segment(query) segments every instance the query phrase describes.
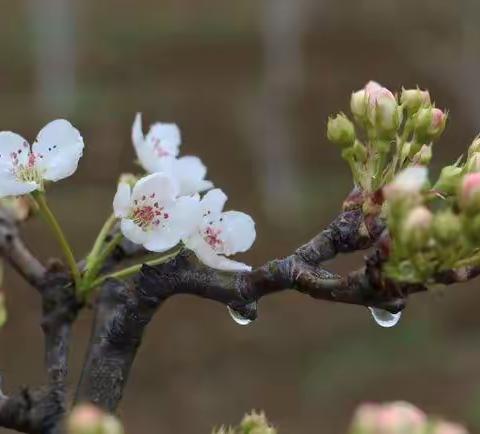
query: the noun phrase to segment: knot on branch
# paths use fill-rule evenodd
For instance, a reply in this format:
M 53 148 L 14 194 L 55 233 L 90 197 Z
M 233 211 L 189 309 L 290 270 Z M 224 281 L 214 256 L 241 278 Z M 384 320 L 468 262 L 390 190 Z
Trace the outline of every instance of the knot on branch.
M 65 411 L 62 396 L 55 387 L 46 387 L 37 389 L 24 389 L 17 395 L 10 397 L 0 396 L 0 425 L 4 427 L 31 434 L 46 434 L 54 433 L 58 429 L 59 423 Z

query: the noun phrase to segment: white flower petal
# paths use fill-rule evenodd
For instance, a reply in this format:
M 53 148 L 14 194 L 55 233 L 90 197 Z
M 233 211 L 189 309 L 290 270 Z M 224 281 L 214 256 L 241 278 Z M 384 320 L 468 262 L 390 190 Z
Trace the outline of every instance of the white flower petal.
M 36 158 L 35 165 L 40 171 L 44 179 L 55 181 L 65 178 L 71 175 L 76 171 L 80 157 L 82 156 L 84 145 L 83 139 L 78 130 L 72 126 L 69 122 L 63 119 L 57 119 L 47 124 L 39 133 L 35 142 L 32 146 L 32 150 Z
M 231 255 L 239 252 L 243 252 L 249 249 L 252 245 L 256 237 L 255 224 L 252 218 L 248 215 L 242 212 L 234 211 L 223 212 L 220 218 L 220 220 L 216 226 L 222 230 L 220 236 L 223 241 L 223 253 L 227 255 Z
M 210 267 L 221 270 L 232 271 L 250 271 L 251 267 L 243 263 L 231 260 L 221 255 L 216 254 L 214 250 L 206 243 L 200 238 L 190 245 L 186 245 L 193 250 L 201 262 Z
M 177 195 L 178 191 L 177 187 L 171 176 L 164 173 L 154 173 L 139 180 L 134 186 L 132 196 L 133 201 L 137 200 L 138 201 L 147 199 L 151 199 L 166 204 L 172 203 Z
M 165 156 L 176 157 L 179 152 L 179 147 L 181 143 L 181 136 L 180 131 L 177 125 L 173 123 L 161 123 L 159 122 L 152 125 L 148 133 L 145 138 L 145 141 L 147 145 L 156 151 L 159 157 Z
M 180 237 L 177 231 L 171 230 L 168 228 L 161 228 L 150 231 L 148 235 L 148 239 L 143 244 L 146 249 L 150 251 L 157 252 L 163 252 L 168 250 L 172 248 L 177 245 L 180 241 Z
M 178 234 L 180 238 L 184 239 L 189 237 L 198 227 L 201 221 L 201 212 L 198 198 L 183 196 L 178 199 L 173 206 L 172 206 L 166 210 L 170 215 L 166 225 L 168 229 Z
M 128 215 L 131 205 L 131 189 L 129 184 L 121 182 L 118 186 L 113 202 L 114 215 L 117 217 L 125 217 Z
M 22 181 L 17 178 L 17 170 L 28 166 L 30 151 L 30 147 L 28 143 L 24 138 L 17 134 L 9 131 L 0 132 L 0 197 L 28 194 L 41 186 L 36 182 L 32 181 L 26 182 Z
M 30 152 L 30 147 L 27 141 L 21 136 L 15 133 L 8 131 L 2 131 L 0 134 L 0 173 L 8 172 L 12 172 L 16 165 L 27 165 Z
M 204 215 L 207 214 L 210 216 L 218 216 L 222 211 L 226 201 L 227 201 L 227 197 L 225 193 L 220 189 L 214 189 L 207 192 L 203 197 L 200 203 L 202 212 Z
M 421 189 L 426 183 L 428 179 L 428 168 L 421 166 L 413 166 L 405 169 L 397 175 L 393 182 L 395 185 L 401 188 L 405 191 L 416 192 L 420 191 Z
M 38 184 L 34 182 L 23 182 L 15 180 L 14 178 L 10 179 L 5 178 L 0 174 L 0 198 L 8 196 L 14 196 L 27 194 L 40 188 Z
M 209 181 L 204 180 L 207 172 L 207 168 L 198 157 L 192 156 L 185 156 L 175 160 L 173 167 L 173 173 L 179 185 L 180 195 L 191 195 L 195 193 L 201 192 L 213 187 L 213 184 Z
M 144 140 L 144 136 L 142 126 L 142 120 L 141 113 L 137 113 L 135 117 L 134 122 L 132 126 L 132 141 L 134 145 L 135 149 L 140 148 L 143 144 Z
M 149 238 L 149 232 L 145 231 L 140 227 L 134 223 L 131 219 L 125 219 L 125 218 L 121 220 L 121 231 L 124 236 L 131 241 L 137 244 L 144 244 Z

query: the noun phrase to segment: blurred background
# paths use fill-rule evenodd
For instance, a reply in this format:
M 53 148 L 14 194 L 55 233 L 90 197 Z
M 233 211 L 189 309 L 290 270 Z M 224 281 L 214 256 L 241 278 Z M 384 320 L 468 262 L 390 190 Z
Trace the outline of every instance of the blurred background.
M 183 154 L 198 154 L 209 168 L 209 178 L 229 194 L 229 207 L 250 213 L 257 222 L 258 237 L 253 249 L 241 259 L 255 265 L 290 252 L 333 219 L 351 186 L 350 175 L 337 150 L 325 138 L 327 116 L 334 111 L 348 110 L 350 94 L 372 78 L 393 89 L 418 85 L 429 89 L 438 106 L 450 109 L 449 127 L 435 150 L 434 171 L 459 155 L 480 129 L 480 37 L 478 0 L 451 1 L 447 0 L 246 0 L 231 2 L 219 0 L 0 0 L 0 129 L 16 131 L 32 140 L 46 121 L 64 116 L 82 131 L 88 149 L 75 176 L 50 188 L 49 198 L 79 256 L 84 255 L 110 209 L 117 178 L 120 172 L 135 169 L 129 131 L 136 111 L 142 111 L 147 124 L 159 120 L 177 122 L 183 131 Z M 275 295 L 261 301 L 258 320 L 247 328 L 236 325 L 220 305 L 192 297 L 177 297 L 167 302 L 151 324 L 138 357 L 120 411 L 129 433 L 208 434 L 214 425 L 235 423 L 251 408 L 263 409 L 282 434 L 344 433 L 355 405 L 366 400 L 408 400 L 431 413 L 466 422 L 473 431 L 480 430 L 480 349 L 477 338 L 480 325 L 478 282 L 414 297 L 396 329 L 379 329 L 364 308 L 318 302 L 293 292 Z M 0 333 L 0 367 L 7 392 L 43 382 L 41 333 L 39 327 L 39 299 L 8 269 L 5 286 L 11 320 Z M 75 328 L 70 382 L 76 384 L 91 323 L 91 312 L 84 312 Z M 59 252 L 41 221 L 31 221 L 25 228 L 28 245 L 44 259 Z M 339 258 L 331 268 L 342 273 L 361 264 L 362 254 Z

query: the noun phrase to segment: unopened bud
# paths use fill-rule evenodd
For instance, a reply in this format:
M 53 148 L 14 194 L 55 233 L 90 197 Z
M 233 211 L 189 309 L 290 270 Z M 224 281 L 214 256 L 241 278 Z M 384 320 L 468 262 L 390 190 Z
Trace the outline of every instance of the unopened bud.
M 355 132 L 353 124 L 348 118 L 347 116 L 342 113 L 333 118 L 329 118 L 327 126 L 327 137 L 331 142 L 340 146 L 343 148 L 353 146 L 355 139 Z
M 461 223 L 459 217 L 450 210 L 446 210 L 438 213 L 434 216 L 432 227 L 433 236 L 440 244 L 448 246 L 451 243 L 458 239 L 461 232 Z
M 480 152 L 480 136 L 477 136 L 472 142 L 468 150 L 468 157 L 470 157 L 474 154 Z
M 416 113 L 420 108 L 420 107 L 430 105 L 430 95 L 428 91 L 423 91 L 417 88 L 418 89 L 402 89 L 400 101 L 406 108 L 409 115 Z
M 465 170 L 467 173 L 480 172 L 480 152 L 474 152 L 468 159 L 465 165 Z
M 431 107 L 426 107 L 424 108 L 420 108 L 415 115 L 414 124 L 415 133 L 418 140 L 422 142 L 429 142 L 437 138 L 441 135 L 445 128 L 447 116 L 444 112 L 437 108 Z
M 138 180 L 138 178 L 134 175 L 130 173 L 122 173 L 119 178 L 118 181 L 119 185 L 121 183 L 125 183 L 129 185 L 132 189 L 133 188 Z
M 435 185 L 434 184 L 434 189 L 446 194 L 455 194 L 462 179 L 463 173 L 463 168 L 458 166 L 454 164 L 455 165 L 446 166 L 443 168 L 437 181 Z
M 355 434 L 424 434 L 427 424 L 427 419 L 425 414 L 420 410 L 408 403 L 404 402 L 395 402 L 395 403 L 379 405 L 377 404 L 364 404 L 359 407 L 355 414 L 350 433 Z
M 468 174 L 463 178 L 460 189 L 459 199 L 459 203 L 462 209 L 471 212 L 476 212 L 480 210 L 480 172 Z
M 105 413 L 97 407 L 91 404 L 82 404 L 74 408 L 68 419 L 67 425 L 68 427 L 68 434 L 124 434 L 124 431 L 119 421 L 113 416 Z
M 403 242 L 410 247 L 417 248 L 424 246 L 429 237 L 432 224 L 433 216 L 431 212 L 424 206 L 417 206 L 410 211 L 406 218 L 403 228 Z
M 465 427 L 461 426 L 461 425 L 448 422 L 441 421 L 436 423 L 428 431 L 429 434 L 469 434 Z
M 402 199 L 414 196 L 418 196 L 421 191 L 425 186 L 428 180 L 427 178 L 428 172 L 426 168 L 422 166 L 416 166 L 405 169 L 396 176 L 392 182 L 383 188 L 383 192 L 385 199 L 390 201 L 395 200 Z
M 395 96 L 386 88 L 381 87 L 367 94 L 368 101 L 367 114 L 371 123 L 377 130 L 381 136 L 391 136 L 398 128 L 402 120 L 400 111 Z
M 252 412 L 244 417 L 240 424 L 238 432 L 242 434 L 276 434 L 276 430 L 271 426 L 269 424 L 266 418 L 264 413 L 260 413 Z
M 418 152 L 414 155 L 413 160 L 414 162 L 419 164 L 425 166 L 429 165 L 430 162 L 432 157 L 432 146 L 430 145 L 423 145 Z
M 355 118 L 360 121 L 365 120 L 366 116 L 367 108 L 367 100 L 366 91 L 363 89 L 352 93 L 351 97 L 350 104 L 351 111 Z
M 358 161 L 364 163 L 367 161 L 368 155 L 366 147 L 360 142 L 361 141 L 356 140 L 353 147 L 353 154 L 355 157 L 356 161 Z

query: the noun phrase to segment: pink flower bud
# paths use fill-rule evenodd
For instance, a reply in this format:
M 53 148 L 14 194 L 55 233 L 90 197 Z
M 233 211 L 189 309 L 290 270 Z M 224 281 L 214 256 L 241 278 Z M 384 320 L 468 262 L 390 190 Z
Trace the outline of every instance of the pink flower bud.
M 431 225 L 433 216 L 431 212 L 427 208 L 423 206 L 418 206 L 413 209 L 408 215 L 404 227 L 405 231 L 415 231 L 419 230 L 423 231 L 429 229 Z
M 467 209 L 474 211 L 480 209 L 480 172 L 472 173 L 466 175 L 463 179 L 461 186 L 459 201 L 462 208 Z
M 468 434 L 468 431 L 462 426 L 457 424 L 446 422 L 440 422 L 435 425 L 433 429 L 429 431 L 430 433 L 431 434 Z
M 81 404 L 73 409 L 68 419 L 68 434 L 96 434 L 101 428 L 104 416 L 104 413 L 96 406 L 89 404 Z
M 415 113 L 420 107 L 430 105 L 431 101 L 430 99 L 430 95 L 428 91 L 423 91 L 417 88 L 418 89 L 403 89 L 401 95 L 400 102 L 406 107 L 409 114 Z
M 405 433 L 414 434 L 422 434 L 426 428 L 427 424 L 427 419 L 425 414 L 420 410 L 408 403 L 404 402 L 395 402 L 393 403 L 380 405 L 376 404 L 364 404 L 360 406 L 355 414 L 352 427 L 352 432 L 360 432 L 363 434 L 401 434 Z

